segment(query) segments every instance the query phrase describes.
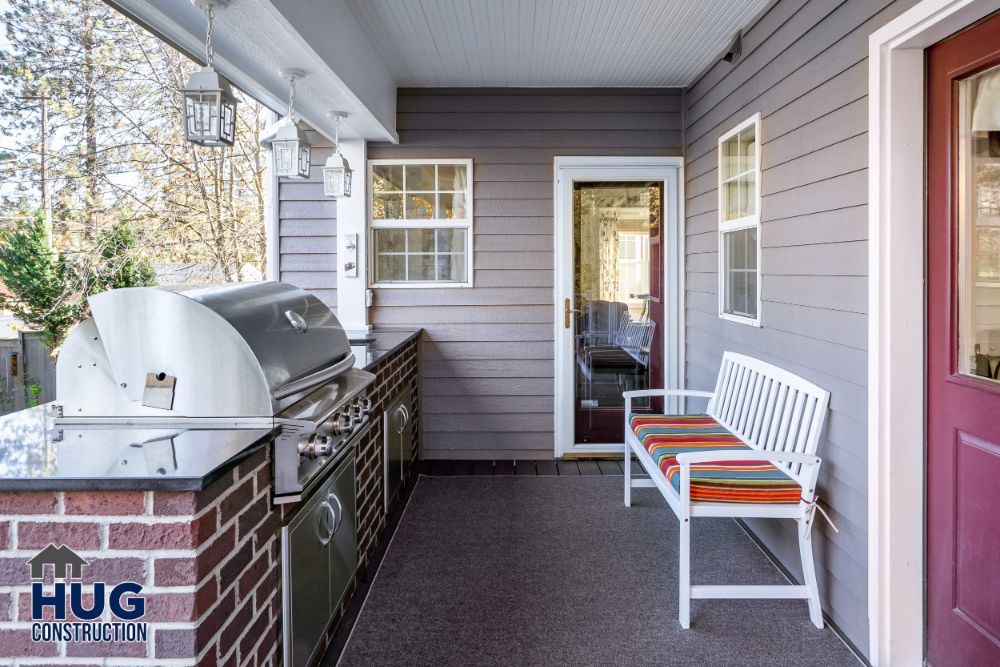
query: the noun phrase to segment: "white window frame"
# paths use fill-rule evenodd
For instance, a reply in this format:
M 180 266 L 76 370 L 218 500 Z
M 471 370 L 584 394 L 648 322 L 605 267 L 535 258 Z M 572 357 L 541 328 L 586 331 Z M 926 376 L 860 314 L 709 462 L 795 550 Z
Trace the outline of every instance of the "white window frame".
M 759 327 L 761 320 L 762 287 L 761 280 L 761 155 L 763 143 L 761 133 L 761 114 L 758 112 L 722 135 L 718 139 L 717 164 L 718 180 L 717 191 L 719 227 L 718 232 L 718 273 L 719 279 L 718 302 L 718 312 L 721 319 Z M 727 282 L 725 251 L 725 234 L 751 228 L 756 229 L 756 317 L 752 318 L 725 312 Z M 723 188 L 724 183 L 750 172 L 733 175 L 728 179 L 724 178 L 723 165 L 723 148 L 726 142 L 751 126 L 754 128 L 756 146 L 753 169 L 754 177 L 754 213 L 749 215 L 727 221 L 723 219 L 724 213 L 724 203 Z
M 473 260 L 474 242 L 473 159 L 434 158 L 420 159 L 389 159 L 371 159 L 367 161 L 367 170 L 366 207 L 369 224 L 368 234 L 369 240 L 369 287 L 381 289 L 412 289 L 419 288 L 428 289 L 469 288 L 474 286 Z M 410 221 L 406 220 L 375 220 L 373 214 L 373 203 L 374 187 L 373 168 L 381 165 L 464 165 L 467 170 L 466 201 L 466 217 L 460 220 L 439 218 Z M 378 255 L 375 240 L 375 231 L 379 229 L 401 229 L 435 229 L 460 228 L 466 230 L 466 271 L 467 281 L 461 282 L 425 281 L 376 282 L 375 278 Z

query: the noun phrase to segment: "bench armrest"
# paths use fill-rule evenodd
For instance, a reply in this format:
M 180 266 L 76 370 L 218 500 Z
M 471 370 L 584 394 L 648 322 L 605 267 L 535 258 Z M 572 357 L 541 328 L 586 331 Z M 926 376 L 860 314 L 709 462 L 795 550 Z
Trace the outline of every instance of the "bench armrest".
M 632 413 L 631 405 L 633 398 L 646 397 L 657 397 L 680 396 L 711 399 L 714 395 L 714 392 L 696 390 L 678 389 L 648 389 L 644 390 L 636 390 L 623 392 L 623 397 L 625 400 L 625 412 L 626 430 Z
M 681 504 L 681 519 L 686 520 L 691 515 L 691 503 L 690 496 L 692 465 L 697 464 L 724 461 L 748 462 L 752 461 L 790 463 L 798 463 L 803 466 L 802 470 L 809 482 L 803 482 L 802 497 L 803 502 L 811 503 L 814 497 L 815 481 L 821 461 L 819 457 L 809 454 L 790 452 L 729 450 L 715 450 L 711 451 L 682 453 L 677 455 L 676 460 L 680 468 L 679 492 Z
M 632 398 L 645 397 L 660 396 L 664 397 L 669 396 L 688 396 L 695 397 L 710 398 L 714 396 L 714 392 L 682 389 L 677 390 L 667 389 L 648 389 L 646 390 L 639 390 L 627 391 L 623 393 L 623 397 L 627 400 Z
M 798 463 L 808 465 L 820 465 L 821 459 L 817 456 L 804 453 L 765 451 L 724 450 L 714 450 L 710 451 L 680 453 L 676 457 L 677 463 L 682 466 L 694 464 L 724 461 L 776 461 L 784 463 Z

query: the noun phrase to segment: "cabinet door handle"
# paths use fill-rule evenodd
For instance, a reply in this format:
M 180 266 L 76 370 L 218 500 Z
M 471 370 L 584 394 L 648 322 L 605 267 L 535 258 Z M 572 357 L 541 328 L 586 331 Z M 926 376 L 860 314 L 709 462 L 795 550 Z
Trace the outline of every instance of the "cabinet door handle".
M 330 533 L 330 539 L 336 533 L 343 521 L 344 512 L 342 504 L 338 497 L 332 492 L 327 498 L 338 506 L 335 512 L 331 505 L 331 513 L 333 517 L 333 527 Z
M 321 544 L 324 546 L 328 545 L 332 538 L 335 527 L 336 518 L 332 508 L 326 501 L 320 504 L 319 508 L 324 510 L 319 515 L 317 519 L 317 535 Z

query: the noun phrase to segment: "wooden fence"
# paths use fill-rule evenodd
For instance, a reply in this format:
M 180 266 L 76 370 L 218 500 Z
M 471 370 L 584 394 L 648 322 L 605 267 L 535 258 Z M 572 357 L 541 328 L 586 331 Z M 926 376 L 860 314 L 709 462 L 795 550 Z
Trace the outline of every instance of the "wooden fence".
M 0 339 L 0 414 L 4 414 L 54 400 L 56 391 L 56 376 L 54 360 L 38 332 L 19 332 L 17 339 Z

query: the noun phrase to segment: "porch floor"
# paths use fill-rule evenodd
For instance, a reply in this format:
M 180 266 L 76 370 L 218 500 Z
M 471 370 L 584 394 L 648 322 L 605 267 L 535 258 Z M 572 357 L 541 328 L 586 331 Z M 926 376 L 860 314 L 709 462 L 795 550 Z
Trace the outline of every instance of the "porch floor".
M 817 631 L 810 623 L 804 600 L 693 601 L 692 629 L 684 631 L 677 622 L 677 520 L 654 489 L 635 489 L 632 508 L 623 507 L 620 466 L 616 477 L 608 462 L 585 461 L 557 464 L 555 474 L 540 474 L 539 463 L 518 466 L 522 471 L 465 471 L 455 476 L 455 464 L 419 478 L 340 657 L 340 665 L 400 664 L 469 665 L 657 664 L 662 665 L 858 665 L 858 659 L 829 628 Z M 694 583 L 785 583 L 784 577 L 732 519 L 700 519 L 692 525 Z M 339 664 L 332 650 L 323 664 Z

